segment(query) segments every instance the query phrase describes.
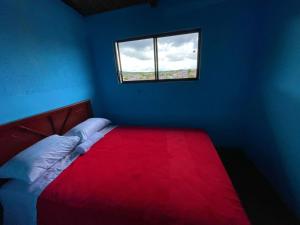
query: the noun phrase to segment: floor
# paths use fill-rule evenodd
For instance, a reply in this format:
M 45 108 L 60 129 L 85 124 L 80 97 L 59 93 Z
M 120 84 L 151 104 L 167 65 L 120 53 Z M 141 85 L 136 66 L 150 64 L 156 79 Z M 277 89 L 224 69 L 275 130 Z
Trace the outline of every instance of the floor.
M 262 175 L 258 171 L 252 163 L 241 153 L 237 151 L 223 150 L 218 149 L 218 152 L 229 175 L 238 193 L 244 207 L 251 221 L 252 225 L 296 225 L 300 224 L 295 217 L 280 199 L 278 195 Z

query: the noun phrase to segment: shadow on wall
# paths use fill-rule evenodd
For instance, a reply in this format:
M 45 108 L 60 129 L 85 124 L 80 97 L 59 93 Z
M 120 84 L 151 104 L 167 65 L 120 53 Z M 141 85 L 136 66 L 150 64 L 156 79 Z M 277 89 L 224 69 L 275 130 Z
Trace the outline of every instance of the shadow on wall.
M 300 156 L 299 150 L 300 130 L 299 125 L 300 103 L 300 99 L 279 92 L 277 96 L 273 96 L 272 102 L 267 105 L 264 99 L 255 101 L 255 105 L 252 109 L 250 121 L 256 121 L 248 127 L 251 137 L 247 146 L 248 153 L 265 175 L 282 195 L 291 208 L 298 210 L 300 206 L 300 194 L 299 196 L 300 182 L 299 166 Z M 285 112 L 290 110 L 288 117 L 283 117 L 282 115 L 287 113 Z
M 264 26 L 268 35 L 264 41 L 265 47 L 262 55 L 258 58 L 257 69 L 258 82 L 257 91 L 252 97 L 249 104 L 248 121 L 248 141 L 246 149 L 249 155 L 281 195 L 290 207 L 295 210 L 300 219 L 300 169 L 299 165 L 300 159 L 300 74 L 300 66 L 299 62 L 300 54 L 300 2 L 290 1 L 288 4 L 284 3 L 276 3 L 268 8 Z

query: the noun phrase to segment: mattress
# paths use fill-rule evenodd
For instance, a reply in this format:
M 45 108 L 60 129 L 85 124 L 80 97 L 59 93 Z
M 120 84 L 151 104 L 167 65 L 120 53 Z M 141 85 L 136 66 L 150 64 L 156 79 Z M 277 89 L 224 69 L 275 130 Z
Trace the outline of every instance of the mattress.
M 118 127 L 110 132 L 93 146 L 88 153 L 78 159 L 67 168 L 52 182 L 47 186 L 39 196 L 37 201 L 38 225 L 94 225 L 98 224 L 105 225 L 250 225 L 249 221 L 230 180 L 220 160 L 208 135 L 203 131 L 191 129 L 162 129 L 131 127 Z

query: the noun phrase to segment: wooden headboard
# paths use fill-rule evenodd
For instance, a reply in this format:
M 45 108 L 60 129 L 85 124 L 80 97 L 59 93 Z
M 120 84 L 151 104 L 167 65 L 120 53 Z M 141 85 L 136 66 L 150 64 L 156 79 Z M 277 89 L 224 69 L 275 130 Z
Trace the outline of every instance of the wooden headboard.
M 0 165 L 4 164 L 4 163 L 10 159 L 15 155 L 38 141 L 46 137 L 54 134 L 58 134 L 62 135 L 67 131 L 81 122 L 92 116 L 91 104 L 90 101 L 83 101 L 78 103 L 77 103 L 64 107 L 47 112 L 23 119 L 0 126 Z

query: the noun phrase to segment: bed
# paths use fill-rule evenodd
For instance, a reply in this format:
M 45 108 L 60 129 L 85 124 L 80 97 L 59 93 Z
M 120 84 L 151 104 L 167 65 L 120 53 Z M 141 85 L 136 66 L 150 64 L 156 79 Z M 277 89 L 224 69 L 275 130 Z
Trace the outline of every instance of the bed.
M 94 143 L 90 150 L 84 156 L 76 156 L 72 155 L 57 164 L 53 171 L 50 170 L 35 182 L 29 186 L 16 181 L 9 181 L 0 188 L 0 195 L 10 197 L 5 200 L 4 211 L 4 216 L 8 225 L 15 223 L 30 225 L 75 225 L 79 224 L 92 225 L 233 225 L 249 225 L 250 223 L 237 195 L 208 135 L 204 131 L 196 129 L 175 129 L 132 127 L 124 127 L 120 126 L 108 129 L 100 140 Z M 49 134 L 59 130 L 62 132 L 91 116 L 89 101 L 60 109 L 38 119 L 49 121 Z M 16 127 L 23 126 L 21 130 L 39 137 L 37 127 L 25 126 L 23 122 L 8 126 L 11 131 L 21 129 Z M 14 147 L 13 154 L 5 153 L 6 161 L 15 154 L 23 149 Z M 16 203 L 20 204 L 15 216 L 9 215 Z M 12 142 L 21 142 L 19 138 Z M 74 120 L 70 111 L 77 112 L 73 114 Z M 58 114 L 60 119 L 55 119 Z

